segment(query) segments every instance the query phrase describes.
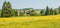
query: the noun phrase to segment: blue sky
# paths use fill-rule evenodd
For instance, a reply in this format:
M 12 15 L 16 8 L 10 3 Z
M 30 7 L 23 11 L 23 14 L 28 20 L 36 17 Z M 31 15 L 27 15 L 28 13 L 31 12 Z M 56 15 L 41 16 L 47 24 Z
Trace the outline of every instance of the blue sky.
M 54 8 L 58 8 L 59 5 L 60 7 L 60 0 L 8 0 L 6 1 L 10 1 L 11 4 L 14 9 L 18 9 L 27 8 L 33 8 L 38 9 L 42 9 L 46 8 L 47 4 L 51 9 L 51 7 Z M 2 8 L 2 6 L 5 0 L 0 0 L 0 8 Z

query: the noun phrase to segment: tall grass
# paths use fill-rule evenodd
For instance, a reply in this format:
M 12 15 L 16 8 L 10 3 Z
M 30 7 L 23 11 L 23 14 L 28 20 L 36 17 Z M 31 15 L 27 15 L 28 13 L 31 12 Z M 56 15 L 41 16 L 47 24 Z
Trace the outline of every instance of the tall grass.
M 16 22 L 0 22 L 0 28 L 60 28 L 60 21 L 59 20 L 55 21 L 43 20 L 38 20 L 34 21 L 26 21 L 20 22 L 22 21 Z

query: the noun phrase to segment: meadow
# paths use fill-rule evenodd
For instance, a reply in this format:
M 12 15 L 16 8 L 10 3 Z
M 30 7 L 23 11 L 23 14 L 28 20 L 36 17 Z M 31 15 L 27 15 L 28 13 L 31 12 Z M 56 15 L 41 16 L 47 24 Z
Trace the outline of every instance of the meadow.
M 53 16 L 49 15 L 51 16 L 32 16 L 20 17 L 16 17 L 4 18 L 0 18 L 0 28 L 60 28 L 60 15 L 51 15 Z

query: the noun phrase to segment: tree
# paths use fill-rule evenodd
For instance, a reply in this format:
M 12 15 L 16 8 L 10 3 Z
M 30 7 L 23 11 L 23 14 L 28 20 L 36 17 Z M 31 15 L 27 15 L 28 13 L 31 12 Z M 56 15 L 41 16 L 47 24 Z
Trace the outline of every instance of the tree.
M 14 12 L 15 16 L 18 16 L 18 11 L 16 11 Z
M 2 7 L 2 11 L 1 16 L 4 17 L 8 17 L 12 16 L 12 11 L 13 13 L 12 8 L 12 7 L 10 3 L 11 2 L 7 2 L 5 1 Z
M 60 14 L 58 12 L 58 9 L 54 9 L 54 15 Z
M 41 10 L 40 13 L 43 17 L 44 14 L 44 10 Z
M 54 15 L 57 15 L 57 11 L 55 9 L 54 11 Z
M 60 5 L 58 9 L 59 15 L 60 13 Z
M 36 10 L 32 10 L 29 12 L 30 16 L 38 16 L 36 12 L 34 11 Z
M 45 15 L 49 15 L 49 7 L 47 6 L 46 8 Z
M 50 15 L 53 15 L 53 11 L 51 7 L 50 11 Z

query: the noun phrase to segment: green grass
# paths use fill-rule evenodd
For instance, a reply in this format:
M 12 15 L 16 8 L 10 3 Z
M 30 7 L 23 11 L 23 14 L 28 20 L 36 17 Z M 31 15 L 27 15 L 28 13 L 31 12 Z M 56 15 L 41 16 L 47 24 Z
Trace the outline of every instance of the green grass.
M 0 28 L 60 28 L 60 21 L 58 20 L 54 21 L 46 20 L 39 20 L 35 21 L 25 21 L 13 22 L 14 21 L 10 22 L 0 22 Z

